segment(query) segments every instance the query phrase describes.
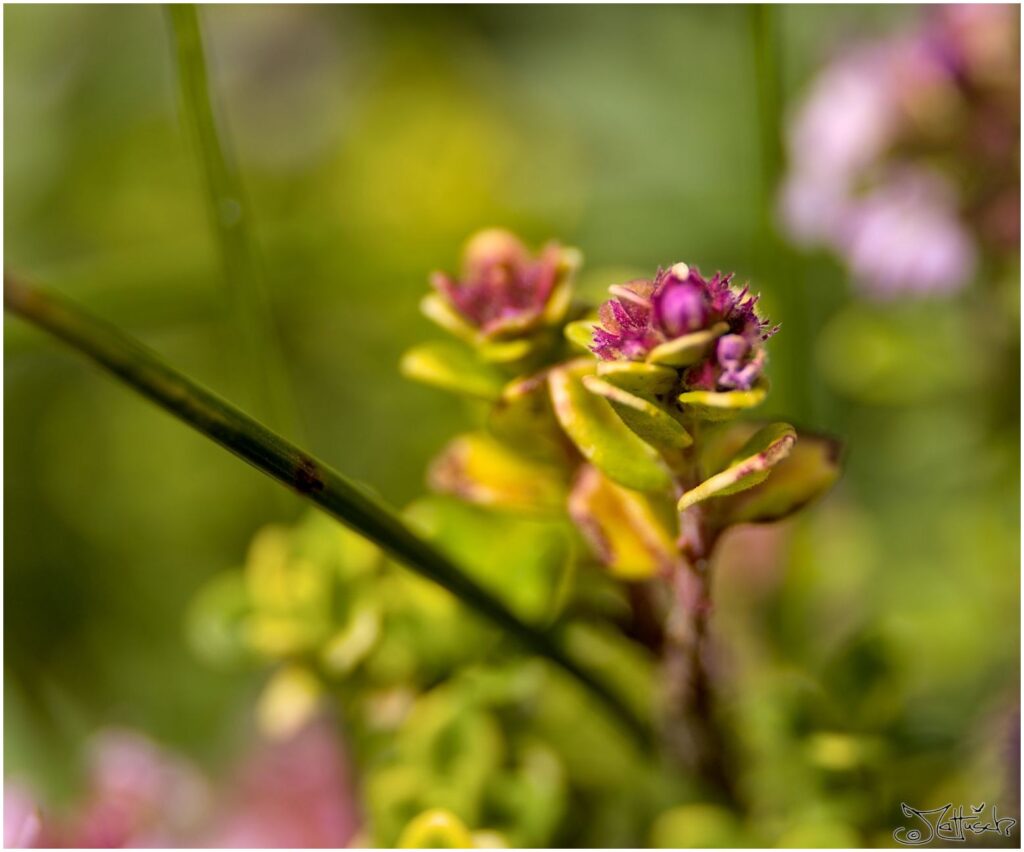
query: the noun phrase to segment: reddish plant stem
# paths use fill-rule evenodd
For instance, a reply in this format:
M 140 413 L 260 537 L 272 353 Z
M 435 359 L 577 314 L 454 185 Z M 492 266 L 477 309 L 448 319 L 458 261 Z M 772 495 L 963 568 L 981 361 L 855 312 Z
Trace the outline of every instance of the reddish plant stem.
M 708 525 L 704 507 L 697 503 L 679 514 L 679 536 L 680 558 L 669 580 L 671 587 L 671 608 L 665 630 L 664 661 L 665 704 L 664 711 L 664 734 L 668 752 L 699 779 L 715 797 L 730 805 L 738 803 L 728 759 L 727 740 L 715 715 L 712 671 L 709 667 L 709 621 L 712 610 L 711 587 L 711 558 L 719 534 Z M 688 454 L 686 466 L 680 470 L 677 483 L 679 495 L 699 482 L 695 449 Z M 694 427 L 695 448 L 698 436 Z

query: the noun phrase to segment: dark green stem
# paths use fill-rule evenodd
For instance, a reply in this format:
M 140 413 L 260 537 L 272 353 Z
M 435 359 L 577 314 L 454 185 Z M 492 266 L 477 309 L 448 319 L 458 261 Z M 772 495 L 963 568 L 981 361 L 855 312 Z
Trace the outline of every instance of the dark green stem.
M 217 239 L 224 277 L 237 323 L 239 371 L 249 377 L 249 389 L 256 412 L 273 426 L 295 435 L 297 426 L 267 287 L 251 228 L 252 214 L 223 129 L 219 129 L 214 109 L 198 12 L 193 4 L 174 4 L 167 7 L 174 39 L 180 106 L 183 122 L 189 128 L 202 164 L 210 220 Z
M 556 664 L 578 681 L 614 715 L 644 748 L 651 744 L 648 728 L 618 695 L 569 656 L 554 635 L 537 630 L 519 619 L 496 597 L 475 582 L 437 548 L 414 533 L 398 515 L 375 496 L 163 362 L 152 351 L 114 327 L 90 315 L 68 301 L 4 274 L 4 307 L 74 347 L 159 406 L 274 479 L 287 486 L 375 544 L 410 569 L 445 588 L 473 610 L 513 636 L 528 649 Z

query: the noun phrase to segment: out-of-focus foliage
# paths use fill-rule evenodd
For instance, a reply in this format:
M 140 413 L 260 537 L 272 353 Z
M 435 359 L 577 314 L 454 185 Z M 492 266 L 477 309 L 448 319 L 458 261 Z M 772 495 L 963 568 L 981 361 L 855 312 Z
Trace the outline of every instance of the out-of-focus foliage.
M 507 845 L 534 846 L 567 836 L 572 802 L 583 795 L 595 807 L 616 797 L 622 771 L 631 770 L 639 784 L 654 784 L 659 772 L 640 759 L 629 742 L 589 705 L 586 693 L 537 661 L 509 662 L 502 637 L 467 613 L 449 594 L 391 564 L 328 519 L 314 514 L 291 529 L 268 527 L 256 536 L 243 571 L 214 578 L 197 599 L 190 621 L 195 649 L 213 659 L 261 665 L 261 658 L 276 663 L 257 700 L 257 721 L 265 737 L 288 739 L 320 713 L 324 702 L 336 698 L 360 768 L 366 835 L 375 844 L 425 846 L 438 830 L 452 843 L 470 829 Z M 565 604 L 573 546 L 566 522 L 498 516 L 447 498 L 427 498 L 411 505 L 409 519 L 524 616 L 537 623 L 552 620 Z M 653 662 L 623 638 L 580 625 L 574 639 L 591 658 L 605 660 L 636 702 L 644 702 Z M 607 754 L 608 770 L 569 774 L 598 742 Z M 637 829 L 650 814 L 650 803 L 622 811 Z M 469 828 L 436 816 L 435 808 L 453 815 Z
M 578 289 L 592 301 L 667 258 L 700 258 L 708 267 L 741 268 L 787 331 L 771 342 L 773 394 L 757 415 L 843 435 L 849 453 L 841 486 L 807 516 L 779 528 L 731 530 L 717 564 L 715 632 L 726 637 L 721 681 L 725 714 L 741 759 L 746 818 L 703 803 L 699 789 L 641 761 L 575 685 L 535 661 L 510 662 L 502 639 L 441 593 L 275 491 L 259 476 L 13 321 L 5 322 L 5 769 L 58 805 L 82 786 L 86 737 L 104 724 L 132 724 L 214 766 L 240 747 L 249 726 L 283 737 L 326 704 L 340 704 L 376 842 L 416 844 L 416 818 L 442 808 L 476 844 L 891 845 L 901 803 L 995 802 L 1017 817 L 1010 732 L 1019 677 L 1019 264 L 972 282 L 954 297 L 873 307 L 860 302 L 839 265 L 826 257 L 772 257 L 761 249 L 757 118 L 749 11 L 741 7 L 447 8 L 214 7 L 203 10 L 219 102 L 244 175 L 306 442 L 320 455 L 402 505 L 419 495 L 436 448 L 455 440 L 429 477 L 456 497 L 473 481 L 501 482 L 470 507 L 447 495 L 413 502 L 408 518 L 537 624 L 575 616 L 571 646 L 643 706 L 653 671 L 620 583 L 590 563 L 570 569 L 586 546 L 562 519 L 517 511 L 572 493 L 603 517 L 643 511 L 659 543 L 658 506 L 624 507 L 609 482 L 587 490 L 549 470 L 553 449 L 531 440 L 533 387 L 505 387 L 490 361 L 477 376 L 478 397 L 505 401 L 490 430 L 533 450 L 532 469 L 490 452 L 485 439 L 465 431 L 483 409 L 405 380 L 397 370 L 403 351 L 437 333 L 417 311 L 428 269 L 456 267 L 459 242 L 479 226 L 508 225 L 536 246 L 555 234 L 587 256 Z M 158 7 L 7 7 L 5 11 L 5 263 L 38 276 L 135 333 L 208 385 L 245 405 L 249 383 L 222 354 L 235 346 L 196 159 L 176 116 L 170 44 Z M 845 37 L 888 33 L 921 15 L 917 9 L 778 8 L 785 95 L 791 102 Z M 613 539 L 619 576 L 650 575 L 650 544 Z M 405 370 L 434 370 L 451 359 L 428 347 Z

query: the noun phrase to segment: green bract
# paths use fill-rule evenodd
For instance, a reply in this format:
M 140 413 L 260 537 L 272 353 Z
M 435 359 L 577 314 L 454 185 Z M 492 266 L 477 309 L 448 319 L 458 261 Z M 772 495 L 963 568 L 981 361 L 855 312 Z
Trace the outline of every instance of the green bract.
M 706 420 L 725 420 L 736 416 L 740 411 L 758 406 L 766 399 L 769 386 L 767 380 L 763 378 L 749 390 L 718 391 L 698 390 L 686 391 L 678 395 L 677 401 L 688 413 Z
M 623 390 L 648 398 L 668 393 L 678 380 L 676 372 L 668 367 L 640 362 L 620 361 L 598 361 L 597 366 L 597 375 L 610 384 Z
M 651 363 L 674 367 L 685 367 L 695 364 L 706 357 L 715 341 L 728 331 L 728 325 L 724 323 L 717 323 L 709 329 L 682 336 L 657 346 L 648 353 L 646 360 Z

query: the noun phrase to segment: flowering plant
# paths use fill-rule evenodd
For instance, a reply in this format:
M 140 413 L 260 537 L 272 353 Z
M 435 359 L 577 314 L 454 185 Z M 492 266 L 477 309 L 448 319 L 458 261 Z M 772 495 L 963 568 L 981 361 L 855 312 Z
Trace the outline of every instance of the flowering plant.
M 605 782 L 586 774 L 594 808 L 620 797 L 624 771 L 638 792 L 656 786 L 664 795 L 635 806 L 649 821 L 678 798 L 679 778 L 694 778 L 713 821 L 721 819 L 715 807 L 737 801 L 729 738 L 722 732 L 708 652 L 712 606 L 710 579 L 717 543 L 731 526 L 780 520 L 828 490 L 839 476 L 839 444 L 784 423 L 739 419 L 766 399 L 769 339 L 780 329 L 759 312 L 759 298 L 728 275 L 703 276 L 697 267 L 675 262 L 652 277 L 610 287 L 610 298 L 594 311 L 573 294 L 580 253 L 551 242 L 535 254 L 510 232 L 491 228 L 468 240 L 459 277 L 436 272 L 422 310 L 455 339 L 418 344 L 401 359 L 405 375 L 468 399 L 479 427 L 452 439 L 429 466 L 428 481 L 436 496 L 414 502 L 405 517 L 530 623 L 563 627 L 584 657 L 609 661 L 632 679 L 631 702 L 656 719 L 671 767 L 636 762 L 603 728 L 589 729 L 570 694 L 526 660 L 494 660 L 492 635 L 478 620 L 462 616 L 452 596 L 395 568 L 387 556 L 316 516 L 290 528 L 268 527 L 253 542 L 244 571 L 219 578 L 198 598 L 190 625 L 195 645 L 212 659 L 270 661 L 274 668 L 258 703 L 257 720 L 269 737 L 289 737 L 315 716 L 327 695 L 337 695 L 364 779 L 369 838 L 387 845 L 549 844 L 576 790 L 571 768 L 597 748 L 614 750 Z M 609 613 L 598 610 L 597 629 L 570 616 L 590 606 L 593 584 L 622 599 L 630 622 L 653 622 L 643 643 L 610 628 Z M 438 764 L 438 750 L 455 755 Z
M 663 631 L 663 728 L 678 757 L 720 794 L 731 795 L 724 745 L 703 698 L 709 691 L 704 649 L 710 603 L 709 574 L 715 544 L 729 526 L 781 520 L 827 490 L 839 475 L 837 442 L 823 437 L 798 433 L 790 424 L 735 421 L 737 415 L 762 403 L 768 392 L 766 343 L 779 330 L 758 312 L 758 296 L 734 284 L 734 276 L 717 273 L 708 279 L 687 263 L 674 263 L 648 279 L 611 286 L 609 299 L 593 314 L 560 295 L 557 311 L 540 312 L 552 289 L 546 286 L 510 306 L 505 276 L 476 278 L 465 293 L 446 284 L 441 288 L 455 304 L 472 301 L 474 318 L 501 316 L 507 342 L 533 341 L 538 318 L 562 331 L 571 348 L 549 344 L 524 372 L 491 373 L 482 431 L 456 438 L 433 464 L 431 480 L 433 488 L 491 508 L 568 515 L 598 561 L 620 580 L 643 584 L 654 595 Z M 408 376 L 477 397 L 483 359 L 453 353 L 446 361 L 420 346 L 402 362 Z M 521 270 L 535 269 L 514 237 L 490 230 L 468 242 L 466 270 L 502 269 L 506 257 L 514 255 Z M 478 300 L 485 288 L 499 304 L 487 309 Z M 424 312 L 438 319 L 435 297 L 428 297 Z M 550 247 L 533 263 L 543 265 Z M 466 340 L 465 332 L 441 322 Z
M 136 461 L 162 441 L 111 407 L 121 440 L 84 467 L 75 401 L 28 360 L 11 375 L 27 403 L 28 448 L 11 482 L 31 485 L 23 507 L 37 519 L 14 543 L 28 598 L 60 616 L 49 586 L 103 603 L 42 633 L 33 617 L 16 623 L 15 729 L 69 737 L 119 695 L 147 699 L 124 709 L 196 748 L 209 734 L 235 741 L 251 723 L 263 741 L 235 774 L 196 768 L 135 737 L 104 738 L 86 762 L 86 794 L 64 812 L 37 808 L 34 732 L 13 760 L 31 770 L 7 791 L 8 845 L 197 843 L 415 847 L 885 845 L 900 808 L 990 773 L 999 720 L 986 707 L 1015 661 L 1000 645 L 1020 620 L 1005 590 L 1014 587 L 1013 446 L 1020 422 L 1008 387 L 1020 304 L 1008 293 L 1017 234 L 1016 10 L 937 9 L 928 23 L 835 63 L 794 122 L 783 208 L 794 235 L 839 252 L 866 293 L 952 292 L 973 276 L 988 289 L 958 301 L 879 307 L 849 305 L 776 242 L 761 204 L 776 187 L 785 33 L 770 6 L 748 7 L 753 63 L 721 63 L 706 116 L 701 96 L 672 112 L 651 95 L 650 116 L 604 109 L 598 128 L 588 98 L 562 98 L 584 110 L 552 116 L 520 97 L 509 116 L 481 107 L 459 61 L 411 87 L 404 40 L 377 110 L 369 97 L 362 142 L 292 163 L 298 183 L 273 177 L 259 197 L 308 219 L 325 209 L 302 190 L 341 183 L 346 214 L 331 226 L 332 245 L 294 245 L 270 223 L 272 264 L 259 261 L 257 207 L 251 207 L 210 86 L 198 13 L 187 4 L 171 8 L 183 119 L 197 140 L 212 226 L 237 325 L 230 338 L 206 322 L 220 348 L 241 353 L 238 374 L 215 362 L 208 371 L 215 386 L 245 382 L 252 415 L 186 376 L 125 332 L 30 282 L 30 270 L 5 272 L 5 309 L 63 341 L 173 416 L 286 487 L 315 512 L 285 520 L 240 478 L 197 531 L 200 557 L 257 511 L 267 520 L 233 569 L 213 579 L 195 599 L 186 624 L 190 643 L 211 665 L 248 667 L 256 699 L 225 726 L 218 697 L 183 691 L 172 704 L 132 677 L 147 648 L 128 641 L 124 657 L 101 654 L 120 631 L 83 618 L 108 613 L 136 626 L 135 587 L 110 607 L 102 574 L 64 588 L 39 570 L 82 541 L 96 557 L 147 558 L 140 527 L 127 543 L 93 496 L 105 472 L 127 472 L 132 488 L 111 490 L 113 516 L 166 526 L 175 483 Z M 466 422 L 425 467 L 430 492 L 401 510 L 303 447 L 286 380 L 292 371 L 323 413 L 340 381 L 363 416 L 432 405 L 429 390 L 399 400 L 377 372 L 393 322 L 377 301 L 397 297 L 408 255 L 480 209 L 559 208 L 614 193 L 616 232 L 620 245 L 673 210 L 700 210 L 708 233 L 722 222 L 780 291 L 676 257 L 618 276 L 607 297 L 582 299 L 580 252 L 557 242 L 532 244 L 500 228 L 481 232 L 423 288 L 423 313 L 442 330 L 405 353 L 405 375 L 453 394 Z M 382 487 L 400 489 L 435 417 L 344 417 L 322 451 L 360 455 L 357 466 Z M 775 526 L 827 492 L 840 475 L 840 443 L 787 423 L 791 410 L 878 436 L 859 452 L 855 486 L 805 524 Z M 510 43 L 540 81 L 562 70 L 595 93 L 595 79 L 514 34 Z M 354 321 L 360 328 L 335 372 L 303 370 Z M 722 126 L 738 123 L 752 131 L 719 158 L 728 174 L 702 168 Z M 400 237 L 391 223 L 403 186 L 428 203 Z M 280 293 L 266 273 L 296 259 L 311 287 Z M 748 158 L 752 135 L 760 147 L 758 194 L 725 155 Z M 619 57 L 679 98 L 678 79 L 625 53 Z M 339 275 L 394 283 L 376 293 L 329 285 Z M 40 529 L 75 527 L 66 547 L 37 547 Z M 527 137 L 555 141 L 556 158 L 532 164 Z M 404 257 L 371 257 L 377 223 Z M 798 374 L 807 366 L 849 393 L 842 401 Z M 645 163 L 640 183 L 608 167 L 624 157 Z M 692 65 L 721 53 L 697 32 Z M 436 163 L 437 137 L 469 141 Z M 412 128 L 401 105 L 416 102 L 429 121 Z M 193 455 L 173 465 L 194 494 Z M 581 58 L 607 66 L 608 53 L 583 42 Z M 204 707 L 215 712 L 207 735 L 190 724 Z M 423 160 L 411 173 L 395 169 L 410 150 Z M 124 496 L 162 500 L 142 515 Z M 29 192 L 27 228 L 35 234 L 37 199 Z M 596 169 L 562 169 L 578 153 Z M 953 446 L 966 463 L 935 464 Z M 83 638 L 82 655 L 52 654 Z M 17 252 L 44 257 L 46 240 Z

